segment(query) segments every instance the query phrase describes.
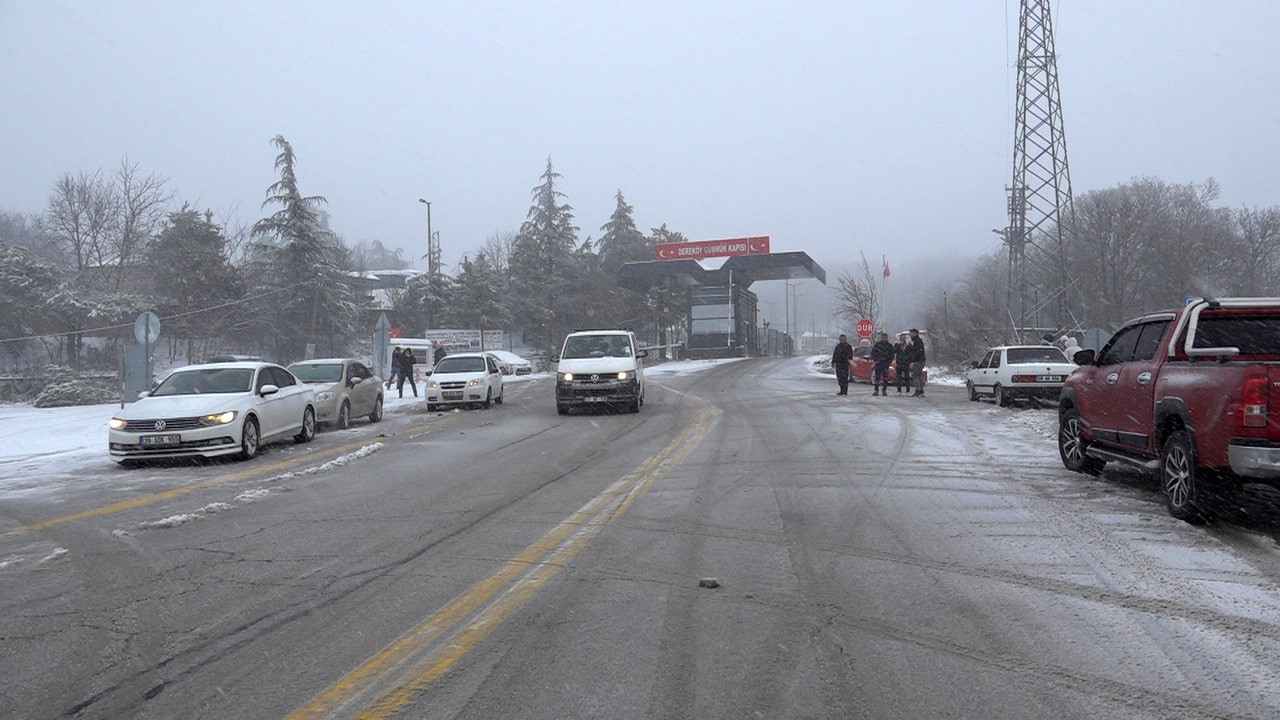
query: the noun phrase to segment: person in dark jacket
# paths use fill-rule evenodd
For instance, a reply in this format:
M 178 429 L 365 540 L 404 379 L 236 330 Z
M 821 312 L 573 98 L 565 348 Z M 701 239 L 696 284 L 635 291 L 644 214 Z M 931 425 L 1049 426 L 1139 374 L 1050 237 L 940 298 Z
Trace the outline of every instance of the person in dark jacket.
M 414 375 L 414 366 L 416 363 L 416 359 L 411 348 L 405 348 L 400 359 L 398 384 L 397 386 L 399 397 L 403 398 L 403 386 L 406 379 L 410 382 L 414 397 L 418 397 Z
M 389 390 L 399 376 L 401 360 L 403 351 L 401 347 L 395 347 L 391 357 L 386 386 Z
M 889 342 L 889 337 L 887 333 L 882 332 L 877 342 L 871 347 L 870 358 L 874 362 L 873 387 L 873 396 L 887 395 L 889 368 L 895 357 L 895 349 L 893 344 Z
M 899 342 L 894 346 L 895 356 L 894 360 L 896 368 L 897 392 L 902 395 L 904 388 L 910 393 L 911 385 L 910 357 L 912 350 L 908 335 L 904 333 L 899 335 Z
M 847 341 L 847 335 L 841 334 L 838 343 L 834 349 L 832 357 L 832 364 L 839 386 L 839 391 L 837 395 L 843 396 L 848 394 L 849 374 L 849 364 L 853 357 L 853 348 Z
M 913 396 L 918 397 L 924 395 L 924 370 L 926 359 L 924 343 L 917 329 L 913 328 L 909 331 L 910 337 L 910 344 L 913 348 L 911 354 L 911 369 L 915 390 Z
M 433 368 L 448 354 L 443 341 L 437 341 L 433 347 L 431 363 Z

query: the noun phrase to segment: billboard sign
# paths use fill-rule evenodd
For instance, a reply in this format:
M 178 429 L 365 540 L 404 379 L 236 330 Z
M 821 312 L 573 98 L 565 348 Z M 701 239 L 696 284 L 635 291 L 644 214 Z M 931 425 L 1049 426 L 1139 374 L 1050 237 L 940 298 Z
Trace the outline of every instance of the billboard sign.
M 656 247 L 656 259 L 661 261 L 690 259 L 697 260 L 709 258 L 762 254 L 768 254 L 770 250 L 770 236 L 757 236 L 755 237 L 659 244 Z

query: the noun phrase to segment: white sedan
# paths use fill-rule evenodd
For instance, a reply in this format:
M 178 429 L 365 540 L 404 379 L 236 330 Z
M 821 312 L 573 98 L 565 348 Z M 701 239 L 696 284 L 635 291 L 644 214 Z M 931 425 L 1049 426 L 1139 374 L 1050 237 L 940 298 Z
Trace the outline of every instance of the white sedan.
M 150 392 L 121 410 L 109 422 L 109 452 L 112 459 L 122 463 L 138 460 L 196 456 L 209 457 L 236 454 L 245 459 L 253 457 L 265 442 L 291 437 L 300 443 L 312 441 L 316 430 L 315 398 L 313 389 L 279 365 L 261 362 L 237 362 L 188 366 L 174 371 Z
M 1077 367 L 1057 347 L 1048 345 L 1030 345 L 1026 346 L 1002 346 L 990 348 L 981 360 L 966 375 L 966 385 L 969 399 L 974 402 L 984 395 L 990 395 L 999 406 L 1007 406 L 1014 398 L 1033 398 L 1057 401 L 1065 380 Z
M 503 350 L 491 350 L 486 352 L 494 357 L 498 363 L 499 367 L 504 375 L 527 375 L 532 373 L 532 366 L 530 361 L 514 353 Z
M 499 404 L 503 403 L 503 375 L 495 358 L 490 353 L 460 353 L 447 355 L 436 365 L 426 383 L 425 394 L 428 412 L 447 405 L 478 405 L 488 408 L 491 402 Z

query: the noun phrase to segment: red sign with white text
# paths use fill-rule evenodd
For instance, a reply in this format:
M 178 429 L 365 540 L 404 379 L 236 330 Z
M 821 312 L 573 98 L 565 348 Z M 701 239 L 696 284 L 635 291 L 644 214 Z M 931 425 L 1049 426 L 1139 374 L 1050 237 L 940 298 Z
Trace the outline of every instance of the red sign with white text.
M 762 254 L 768 254 L 770 250 L 770 236 L 757 236 L 744 238 L 659 244 L 655 247 L 657 260 L 703 259 L 707 258 Z

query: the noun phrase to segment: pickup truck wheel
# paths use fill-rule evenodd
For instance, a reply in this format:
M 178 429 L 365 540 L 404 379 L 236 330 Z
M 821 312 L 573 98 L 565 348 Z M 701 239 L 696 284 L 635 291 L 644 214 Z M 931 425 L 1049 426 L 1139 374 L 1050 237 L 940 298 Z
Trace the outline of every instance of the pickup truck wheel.
M 1063 464 L 1069 470 L 1095 476 L 1100 475 L 1106 462 L 1087 454 L 1088 443 L 1083 438 L 1082 423 L 1078 410 L 1072 408 L 1065 411 L 1060 417 L 1060 425 L 1058 433 L 1058 446 Z
M 974 402 L 979 401 L 979 396 L 975 387 L 971 381 L 966 381 L 966 387 L 969 401 Z
M 997 405 L 1001 407 L 1007 407 L 1010 403 L 1010 398 L 1001 386 L 997 384 L 994 388 L 993 397 Z
M 1207 519 L 1205 514 L 1196 507 L 1198 473 L 1190 435 L 1184 430 L 1177 430 L 1167 437 L 1161 451 L 1160 476 L 1167 507 L 1172 516 L 1192 524 L 1201 524 Z

